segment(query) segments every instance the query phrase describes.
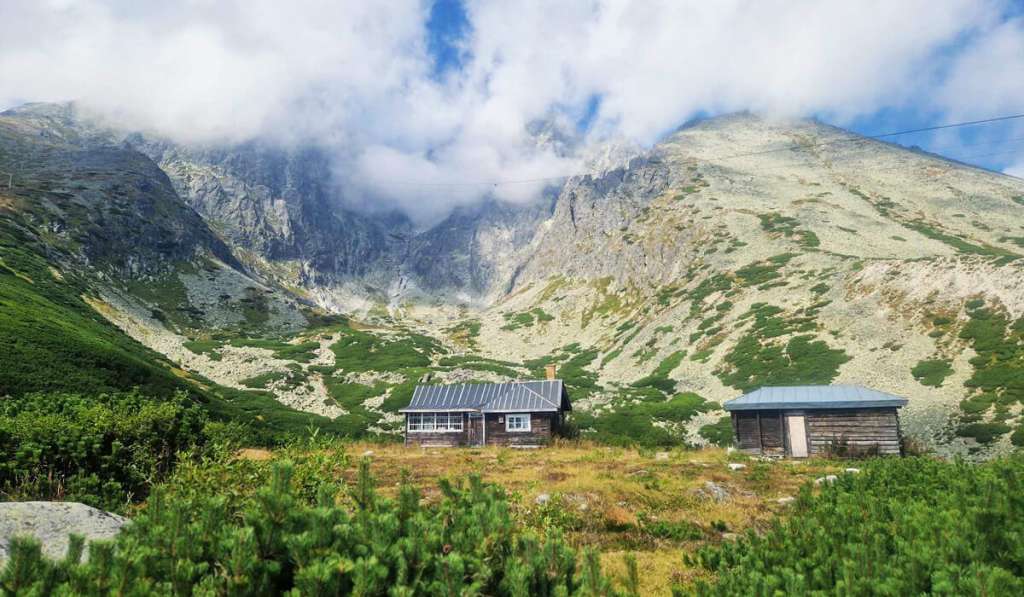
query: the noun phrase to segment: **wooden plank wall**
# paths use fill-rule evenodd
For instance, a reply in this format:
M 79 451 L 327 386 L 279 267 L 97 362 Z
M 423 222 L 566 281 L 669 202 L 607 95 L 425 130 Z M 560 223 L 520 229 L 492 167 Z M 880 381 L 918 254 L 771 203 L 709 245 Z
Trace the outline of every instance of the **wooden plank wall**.
M 877 408 L 875 409 L 819 410 L 806 412 L 806 421 L 809 450 L 812 455 L 827 455 L 852 456 L 878 454 L 885 455 L 900 455 L 900 435 L 896 408 Z
M 782 455 L 785 451 L 785 444 L 782 415 L 781 411 L 762 411 L 760 414 L 761 436 L 762 442 L 762 453 Z
M 547 445 L 552 439 L 553 431 L 557 424 L 557 413 L 531 413 L 531 432 L 509 432 L 505 430 L 504 414 L 498 413 L 489 413 L 485 415 L 486 431 L 486 445 L 515 446 L 540 446 Z
M 732 413 L 733 420 L 737 441 L 737 448 L 743 450 L 760 450 L 761 444 L 760 445 L 757 416 L 755 411 L 741 411 Z

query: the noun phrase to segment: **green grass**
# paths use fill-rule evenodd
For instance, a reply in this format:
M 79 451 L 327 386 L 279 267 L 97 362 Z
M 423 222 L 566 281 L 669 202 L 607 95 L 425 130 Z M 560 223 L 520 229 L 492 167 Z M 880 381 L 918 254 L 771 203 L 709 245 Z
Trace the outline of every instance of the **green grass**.
M 54 277 L 47 262 L 24 248 L 31 241 L 8 230 L 0 217 L 0 257 L 6 265 L 0 272 L 0 395 L 17 396 L 36 391 L 56 391 L 94 394 L 139 388 L 148 395 L 168 397 L 180 389 L 189 389 L 187 384 L 173 374 L 166 359 L 137 343 L 105 320 L 79 297 L 89 292 L 85 281 L 70 272 L 65 273 L 62 281 Z
M 702 426 L 699 431 L 700 436 L 711 444 L 723 447 L 732 446 L 734 441 L 734 434 L 731 417 L 727 415 L 722 417 L 715 423 Z
M 384 371 L 399 371 L 406 368 L 430 366 L 433 356 L 447 352 L 441 345 L 431 338 L 411 333 L 396 339 L 389 339 L 363 331 L 349 328 L 342 331 L 342 336 L 331 348 L 336 358 L 336 368 L 349 372 Z
M 617 405 L 614 411 L 597 416 L 582 412 L 574 413 L 573 420 L 583 432 L 583 437 L 612 445 L 668 446 L 684 444 L 685 434 L 681 428 L 659 425 L 655 423 L 683 424 L 714 406 L 695 393 L 682 393 L 667 399 L 658 392 L 633 394 Z M 642 400 L 637 404 L 632 401 L 637 398 Z
M 494 373 L 512 379 L 521 377 L 521 373 L 516 368 L 521 366 L 518 364 L 505 361 L 497 360 L 471 355 L 455 355 L 443 357 L 439 360 L 438 365 L 445 367 L 456 367 L 460 368 Z
M 571 344 L 564 347 L 554 354 L 536 359 L 526 361 L 524 365 L 528 370 L 531 377 L 535 379 L 543 379 L 546 365 L 557 364 L 557 377 L 563 380 L 571 396 L 575 399 L 585 398 L 595 391 L 599 391 L 601 387 L 598 383 L 598 375 L 589 369 L 600 352 L 596 349 L 583 349 L 577 344 Z
M 1007 418 L 1013 405 L 1024 404 L 1024 384 L 1020 380 L 1024 379 L 1024 319 L 1012 321 L 1003 313 L 986 307 L 981 299 L 973 299 L 966 304 L 969 319 L 960 332 L 959 337 L 969 342 L 977 355 L 969 361 L 973 368 L 972 375 L 964 383 L 973 393 L 961 402 L 962 422 L 958 432 L 961 436 L 973 437 L 981 443 L 989 443 L 1013 429 L 1001 421 L 985 423 L 980 418 L 991 410 L 996 418 Z M 1013 441 L 1022 439 L 1024 424 L 1017 423 Z
M 948 359 L 932 359 L 921 361 L 911 369 L 912 375 L 923 385 L 934 387 L 941 387 L 944 379 L 954 372 Z
M 503 316 L 506 321 L 505 325 L 501 327 L 502 330 L 513 331 L 518 329 L 532 327 L 536 324 L 546 323 L 554 320 L 555 318 L 538 307 L 525 312 L 513 313 L 504 313 Z
M 273 372 L 267 372 L 243 380 L 239 383 L 247 388 L 260 389 L 265 389 L 274 382 L 287 378 L 290 374 L 286 372 L 275 371 Z
M 737 277 L 744 286 L 757 286 L 774 280 L 781 277 L 780 269 L 784 266 L 796 255 L 791 253 L 784 253 L 761 261 L 749 264 L 735 271 Z
M 482 325 L 480 321 L 473 320 L 461 322 L 445 330 L 455 342 L 460 344 L 469 348 L 476 348 L 478 339 Z
M 223 346 L 223 342 L 217 340 L 207 339 L 205 340 L 188 340 L 183 343 L 183 347 L 196 354 L 204 354 L 214 360 L 218 361 L 222 359 L 219 349 Z
M 655 388 L 667 394 L 669 394 L 675 391 L 676 382 L 668 377 L 671 371 L 678 367 L 686 355 L 686 351 L 683 350 L 674 352 L 661 361 L 658 366 L 651 374 L 640 379 L 630 385 L 635 388 L 641 388 L 648 387 Z
M 963 254 L 987 256 L 992 257 L 1020 257 L 1020 255 L 1004 249 L 985 244 L 974 244 L 964 240 L 962 238 L 945 233 L 921 221 L 903 222 L 904 226 L 919 233 L 928 238 L 945 243 Z
M 785 216 L 775 213 L 759 214 L 762 229 L 770 233 L 777 233 L 789 238 L 795 238 L 799 245 L 805 248 L 817 248 L 820 244 L 820 240 L 814 232 L 808 230 L 800 229 L 800 222 L 796 218 Z
M 272 351 L 274 359 L 288 360 L 303 363 L 307 363 L 316 358 L 316 351 L 320 346 L 318 341 L 309 341 L 296 344 L 292 344 L 276 339 L 245 337 L 237 337 L 228 341 L 232 346 L 258 348 Z
M 817 384 L 829 384 L 838 374 L 838 367 L 851 359 L 840 349 L 830 349 L 825 341 L 815 340 L 813 335 L 793 335 L 785 344 L 779 339 L 783 336 L 813 331 L 816 327 L 813 317 L 783 317 L 781 308 L 757 302 L 741 319 L 754 318 L 753 322 L 747 332 L 723 359 L 721 368 L 715 371 L 723 383 L 745 392 L 765 386 Z

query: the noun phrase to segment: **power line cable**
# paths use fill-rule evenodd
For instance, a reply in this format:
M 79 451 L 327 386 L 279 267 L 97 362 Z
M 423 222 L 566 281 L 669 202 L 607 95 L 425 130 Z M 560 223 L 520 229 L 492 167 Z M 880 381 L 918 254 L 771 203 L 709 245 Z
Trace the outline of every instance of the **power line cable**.
M 714 156 L 700 159 L 705 162 L 721 161 L 803 149 L 809 149 L 847 143 L 863 143 L 868 140 L 880 140 L 891 137 L 917 133 L 994 123 L 1024 118 L 1024 113 L 970 121 L 959 122 L 871 135 L 859 135 L 850 132 L 847 137 L 805 145 L 795 144 L 784 147 L 720 156 Z M 440 187 L 500 186 L 504 185 L 525 184 L 559 180 L 582 176 L 602 174 L 599 172 L 591 171 L 565 174 L 555 176 L 485 181 L 464 181 L 442 182 L 418 181 L 390 181 L 390 184 L 407 186 Z

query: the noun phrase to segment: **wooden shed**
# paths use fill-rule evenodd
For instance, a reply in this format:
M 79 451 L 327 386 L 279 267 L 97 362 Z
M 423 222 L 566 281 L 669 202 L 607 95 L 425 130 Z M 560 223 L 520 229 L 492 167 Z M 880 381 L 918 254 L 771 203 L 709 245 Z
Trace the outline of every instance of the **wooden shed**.
M 752 453 L 797 457 L 813 455 L 828 456 L 897 455 L 901 454 L 901 436 L 897 410 L 907 404 L 907 399 L 856 385 L 833 385 L 829 386 L 805 386 L 765 387 L 725 403 L 722 407 L 731 414 L 736 448 Z
M 416 386 L 409 406 L 400 410 L 405 416 L 405 445 L 437 447 L 493 445 L 519 447 L 539 447 L 547 444 L 563 425 L 565 412 L 572 409 L 563 381 L 556 379 L 538 381 L 519 381 L 503 383 L 435 385 Z M 553 371 L 549 371 L 549 377 L 554 377 Z

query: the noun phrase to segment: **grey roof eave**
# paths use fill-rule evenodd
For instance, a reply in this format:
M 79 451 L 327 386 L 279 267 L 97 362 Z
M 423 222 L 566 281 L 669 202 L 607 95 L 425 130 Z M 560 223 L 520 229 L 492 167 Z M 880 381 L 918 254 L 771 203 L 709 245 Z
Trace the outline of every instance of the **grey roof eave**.
M 907 404 L 907 399 L 888 399 L 886 400 L 826 401 L 811 402 L 807 401 L 759 403 L 733 405 L 728 402 L 723 404 L 723 409 L 727 411 L 766 410 L 787 410 L 804 409 L 809 410 L 869 408 L 892 407 L 901 408 Z
M 441 407 L 437 408 L 403 408 L 398 410 L 397 412 L 402 413 L 431 412 L 480 412 L 480 409 L 454 408 L 444 408 Z
M 445 408 L 402 408 L 396 412 L 403 413 L 443 412 L 458 412 L 481 413 L 495 414 L 496 413 L 514 413 L 537 412 L 558 412 L 558 409 L 550 408 L 522 409 L 497 409 L 493 410 Z
M 537 408 L 535 409 L 496 409 L 492 410 L 488 409 L 480 411 L 489 414 L 512 413 L 521 413 L 544 412 L 558 412 L 559 409 L 553 408 Z

